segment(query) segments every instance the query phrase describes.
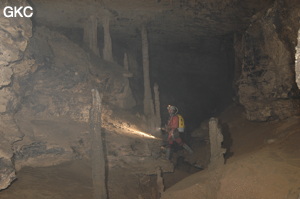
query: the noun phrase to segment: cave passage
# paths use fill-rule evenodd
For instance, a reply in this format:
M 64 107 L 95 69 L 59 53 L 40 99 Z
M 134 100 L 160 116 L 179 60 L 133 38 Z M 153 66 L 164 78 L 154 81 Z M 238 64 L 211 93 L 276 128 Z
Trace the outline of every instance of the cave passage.
M 219 37 L 208 37 L 200 38 L 192 44 L 177 43 L 181 41 L 176 41 L 166 44 L 153 42 L 150 47 L 151 53 L 151 63 L 152 69 L 151 73 L 153 82 L 157 82 L 161 90 L 161 107 L 164 123 L 168 117 L 166 109 L 167 105 L 170 104 L 178 107 L 179 111 L 185 118 L 187 125 L 187 129 L 191 131 L 198 127 L 203 120 L 216 115 L 232 102 L 232 98 L 234 94 L 233 89 L 234 67 L 234 55 L 232 35 Z
M 21 0 L 17 2 L 6 0 L 0 6 L 0 198 L 52 198 L 137 199 L 201 198 L 216 199 L 263 198 L 299 198 L 299 146 L 300 136 L 298 136 L 300 108 L 299 76 L 300 36 L 299 23 L 300 3 L 296 0 L 246 0 L 242 2 L 237 0 L 85 0 L 50 1 L 46 0 Z M 168 105 L 174 105 L 185 120 L 185 132 L 176 134 L 176 130 L 167 132 L 162 130 L 169 118 Z M 6 6 L 31 7 L 33 17 L 8 17 L 2 14 Z

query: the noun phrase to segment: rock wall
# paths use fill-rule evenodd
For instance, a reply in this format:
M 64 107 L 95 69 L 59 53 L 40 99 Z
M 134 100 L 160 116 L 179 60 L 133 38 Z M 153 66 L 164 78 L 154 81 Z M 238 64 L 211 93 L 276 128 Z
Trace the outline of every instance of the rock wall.
M 25 166 L 44 166 L 55 165 L 73 159 L 87 156 L 89 140 L 87 126 L 87 122 L 89 118 L 89 111 L 91 99 L 90 88 L 88 82 L 88 66 L 90 65 L 88 56 L 80 47 L 70 41 L 62 35 L 45 27 L 35 27 L 33 35 L 29 42 L 26 52 L 24 53 L 22 65 L 14 66 L 17 68 L 14 80 L 14 87 L 19 98 L 20 103 L 17 110 L 14 114 L 14 119 L 18 128 L 22 134 L 22 139 L 13 144 L 14 162 L 15 169 L 18 170 Z
M 32 24 L 30 19 L 24 18 L 5 18 L 1 15 L 0 20 L 0 67 L 0 133 L 1 137 L 0 144 L 0 189 L 5 189 L 16 178 L 15 171 L 25 166 L 47 166 L 82 157 L 89 157 L 90 150 L 88 129 L 89 111 L 91 103 L 91 88 L 95 87 L 104 93 L 106 103 L 123 108 L 135 106 L 134 98 L 124 89 L 124 82 L 128 81 L 125 70 L 115 64 L 110 65 L 102 60 L 94 60 L 81 48 L 62 35 L 43 27 L 36 27 L 32 39 Z M 25 1 L 20 1 L 20 5 L 25 5 Z
M 300 26 L 298 21 L 300 8 L 296 1 L 285 1 L 277 0 L 273 6 L 266 11 L 258 13 L 252 17 L 252 22 L 245 32 L 235 37 L 235 47 L 237 63 L 242 69 L 240 72 L 240 78 L 237 82 L 239 102 L 245 107 L 247 119 L 257 121 L 265 121 L 271 119 L 283 119 L 300 113 L 299 106 L 299 94 L 297 91 L 295 81 L 295 64 L 294 60 L 295 54 L 295 48 L 297 40 L 297 33 Z
M 0 133 L 1 137 L 0 144 L 0 190 L 6 188 L 15 178 L 15 170 L 11 159 L 13 155 L 12 144 L 18 140 L 22 139 L 22 135 L 14 121 L 13 114 L 16 111 L 19 104 L 19 100 L 14 79 L 18 70 L 18 65 L 28 65 L 22 59 L 29 39 L 32 33 L 32 24 L 30 19 L 26 18 L 5 18 L 2 11 L 7 4 L 12 2 L 5 1 L 1 1 L 0 10 L 0 83 Z M 24 1 L 13 2 L 15 6 L 26 6 L 28 2 Z
M 16 178 L 15 171 L 25 166 L 49 166 L 80 158 L 90 159 L 91 142 L 88 130 L 89 112 L 91 105 L 91 88 L 97 88 L 103 95 L 105 106 L 103 113 L 108 119 L 107 123 L 122 121 L 126 123 L 128 116 L 127 109 L 135 105 L 132 93 L 128 91 L 128 71 L 115 63 L 107 62 L 87 52 L 82 48 L 71 41 L 64 35 L 45 27 L 35 26 L 33 36 L 25 31 L 28 36 L 25 43 L 29 43 L 25 51 L 25 47 L 16 48 L 19 43 L 15 44 L 11 40 L 11 44 L 7 44 L 8 49 L 15 48 L 16 53 L 22 53 L 10 60 L 6 57 L 0 59 L 3 60 L 0 73 L 0 133 L 1 137 L 0 144 L 0 189 L 4 189 Z M 119 161 L 123 154 L 127 154 L 125 163 L 133 161 L 133 170 L 137 172 L 137 166 L 140 173 L 147 172 L 156 172 L 156 168 L 161 162 L 157 160 L 155 164 L 148 164 L 143 168 L 145 155 L 150 162 L 158 158 L 152 155 L 150 147 L 147 153 L 138 158 L 131 148 L 137 145 L 145 147 L 152 146 L 153 142 L 134 143 L 135 137 L 129 138 L 125 135 L 116 141 L 110 130 L 118 133 L 131 135 L 134 130 L 123 132 L 119 129 L 113 128 L 108 130 L 106 141 L 112 143 L 107 150 L 113 152 L 121 149 L 120 156 L 113 155 L 108 157 L 110 164 L 120 166 Z M 111 119 L 107 112 L 113 110 L 119 113 L 122 109 L 126 114 L 125 119 Z M 166 162 L 166 166 L 170 171 L 171 164 Z M 132 164 L 126 164 L 122 165 L 127 168 Z M 16 24 L 22 27 L 26 24 L 23 20 L 22 25 Z M 7 42 L 6 38 L 0 42 Z M 135 116 L 130 123 L 136 120 Z M 158 139 L 156 144 L 161 143 Z M 18 41 L 23 41 L 21 37 Z

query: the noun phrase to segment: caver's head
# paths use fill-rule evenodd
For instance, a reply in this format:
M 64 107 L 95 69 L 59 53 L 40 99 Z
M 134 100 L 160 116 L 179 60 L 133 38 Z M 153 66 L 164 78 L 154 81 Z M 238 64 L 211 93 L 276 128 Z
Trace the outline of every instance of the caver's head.
M 169 114 L 172 115 L 176 114 L 178 110 L 175 106 L 169 105 L 168 105 L 167 109 Z

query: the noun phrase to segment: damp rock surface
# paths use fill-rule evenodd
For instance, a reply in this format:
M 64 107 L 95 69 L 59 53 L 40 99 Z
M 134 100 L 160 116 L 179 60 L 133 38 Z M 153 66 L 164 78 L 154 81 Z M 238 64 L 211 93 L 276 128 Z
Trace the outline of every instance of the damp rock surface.
M 7 188 L 16 177 L 15 172 L 15 168 L 12 160 L 13 158 L 13 152 L 12 145 L 19 140 L 21 140 L 23 136 L 15 122 L 13 115 L 19 105 L 20 99 L 16 93 L 17 91 L 13 85 L 14 72 L 13 65 L 17 63 L 22 64 L 22 59 L 30 37 L 32 36 L 32 23 L 30 19 L 26 18 L 5 18 L 3 15 L 4 6 L 8 5 L 9 1 L 1 1 L 0 10 L 0 76 L 0 124 L 1 128 L 0 133 L 1 137 L 0 144 L 0 159 L 1 163 L 0 180 L 0 190 Z M 24 0 L 14 2 L 14 6 L 25 6 L 29 4 Z
M 299 94 L 298 89 L 295 84 L 295 49 L 297 41 L 297 35 L 299 27 L 299 22 L 295 22 L 299 17 L 295 12 L 299 12 L 300 8 L 298 3 L 292 1 L 286 2 L 275 1 L 273 6 L 266 11 L 258 13 L 245 32 L 237 36 L 235 46 L 236 52 L 240 51 L 236 59 L 241 67 L 240 76 L 237 83 L 238 87 L 238 93 L 239 101 L 245 108 L 248 120 L 258 121 L 262 121 L 278 119 L 284 119 L 299 114 Z M 284 12 L 289 13 L 289 16 L 281 14 Z

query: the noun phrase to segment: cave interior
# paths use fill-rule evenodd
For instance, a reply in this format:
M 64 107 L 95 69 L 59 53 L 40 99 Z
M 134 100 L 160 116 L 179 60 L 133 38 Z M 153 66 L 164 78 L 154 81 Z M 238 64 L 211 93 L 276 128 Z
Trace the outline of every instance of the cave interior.
M 60 1 L 38 0 L 22 0 L 18 1 L 2 0 L 1 4 L 0 31 L 0 131 L 2 139 L 0 143 L 0 198 L 97 198 L 123 199 L 190 198 L 234 199 L 243 198 L 282 198 L 295 199 L 300 197 L 300 161 L 299 155 L 300 99 L 300 5 L 297 0 L 136 0 L 68 0 Z M 182 146 L 173 146 L 171 160 L 166 159 L 166 134 L 161 129 L 168 121 L 168 105 L 176 106 L 185 121 L 185 133 L 182 140 L 194 150 L 190 154 Z M 3 15 L 5 6 L 32 6 L 34 15 L 30 18 L 22 17 L 8 18 Z

